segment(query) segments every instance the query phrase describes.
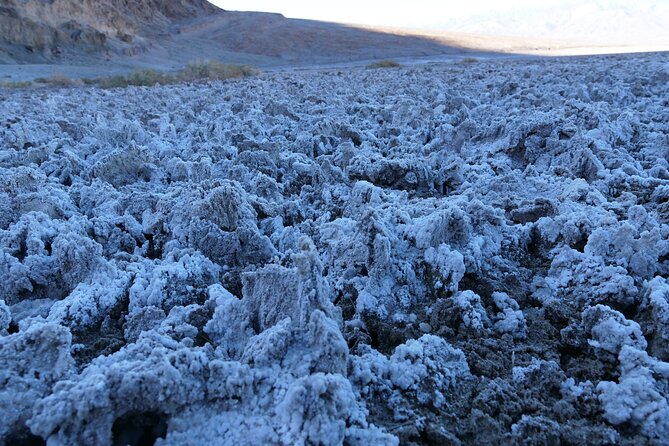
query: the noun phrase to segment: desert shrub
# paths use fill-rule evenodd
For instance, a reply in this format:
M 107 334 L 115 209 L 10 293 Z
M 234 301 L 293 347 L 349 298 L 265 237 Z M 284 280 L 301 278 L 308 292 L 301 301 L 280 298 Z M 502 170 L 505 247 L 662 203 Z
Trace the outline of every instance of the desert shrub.
M 174 83 L 174 79 L 173 76 L 150 69 L 143 69 L 141 70 L 134 70 L 126 76 L 129 85 L 138 86 L 152 86 L 156 84 L 164 85 L 167 84 Z
M 401 64 L 394 60 L 388 59 L 384 59 L 386 60 L 380 60 L 375 62 L 368 65 L 368 68 L 394 68 L 401 67 Z
M 131 86 L 152 86 L 157 84 L 162 85 L 173 84 L 181 82 L 189 82 L 201 80 L 221 80 L 248 76 L 254 74 L 255 70 L 248 66 L 243 65 L 227 64 L 215 61 L 199 61 L 192 62 L 175 74 L 164 73 L 150 69 L 135 70 L 126 75 L 117 75 L 96 79 L 89 79 L 82 81 L 87 85 L 98 84 L 103 88 L 121 88 Z
M 475 63 L 479 61 L 478 59 L 471 57 L 467 57 L 461 60 L 462 63 Z
M 228 64 L 215 61 L 206 61 L 195 61 L 190 63 L 176 75 L 178 79 L 184 81 L 209 80 L 220 80 L 250 76 L 255 73 L 254 69 L 246 65 Z
M 139 70 L 134 70 L 125 76 L 117 75 L 106 77 L 98 80 L 99 85 L 103 88 L 118 88 L 130 86 L 153 86 L 157 84 L 163 85 L 175 83 L 175 78 L 171 75 L 150 69 L 141 69 Z M 90 83 L 94 83 L 94 80 L 89 80 Z
M 40 84 L 44 84 L 52 86 L 63 87 L 75 85 L 76 81 L 64 75 L 60 74 L 54 74 L 47 77 L 36 78 L 33 82 Z
M 33 82 L 29 81 L 7 81 L 5 82 L 0 82 L 0 88 L 6 88 L 10 89 L 17 88 L 25 88 L 29 87 L 33 85 Z
M 108 89 L 113 88 L 118 88 L 127 87 L 129 84 L 126 77 L 121 75 L 113 75 L 115 76 L 110 76 L 98 79 L 97 82 L 99 83 L 100 87 Z

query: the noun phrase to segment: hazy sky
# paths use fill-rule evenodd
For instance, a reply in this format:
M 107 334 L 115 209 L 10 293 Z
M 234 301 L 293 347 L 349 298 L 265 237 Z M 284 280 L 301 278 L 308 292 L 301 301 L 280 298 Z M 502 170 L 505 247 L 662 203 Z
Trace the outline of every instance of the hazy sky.
M 668 3 L 669 0 L 494 0 L 382 0 L 378 1 L 362 0 L 337 0 L 326 2 L 303 0 L 216 0 L 212 2 L 225 9 L 255 11 L 280 12 L 289 17 L 336 21 L 341 22 L 401 26 L 422 26 L 433 27 L 459 19 L 463 19 L 484 14 L 517 12 L 538 7 L 544 9 L 553 7 L 564 8 L 585 3 L 595 3 L 605 7 L 623 5 L 630 7 L 645 8 L 653 4 Z
M 282 12 L 286 17 L 304 18 L 366 24 L 404 26 L 434 26 L 454 18 L 476 15 L 494 9 L 512 9 L 536 5 L 537 0 L 462 0 L 458 1 L 414 0 L 382 0 L 378 1 L 360 0 L 338 0 L 325 2 L 302 0 L 216 0 L 212 2 L 225 9 Z M 543 0 L 542 3 L 560 3 L 560 0 Z

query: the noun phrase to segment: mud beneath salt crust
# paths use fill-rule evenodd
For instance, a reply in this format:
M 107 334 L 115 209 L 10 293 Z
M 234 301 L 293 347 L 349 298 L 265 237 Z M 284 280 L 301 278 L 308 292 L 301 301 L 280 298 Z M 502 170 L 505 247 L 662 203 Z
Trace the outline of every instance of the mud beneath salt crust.
M 0 429 L 5 445 L 47 440 L 49 444 L 398 444 L 667 444 L 669 433 L 669 241 L 669 67 L 666 55 L 418 66 L 406 69 L 279 73 L 225 83 L 105 91 L 93 88 L 0 91 Z

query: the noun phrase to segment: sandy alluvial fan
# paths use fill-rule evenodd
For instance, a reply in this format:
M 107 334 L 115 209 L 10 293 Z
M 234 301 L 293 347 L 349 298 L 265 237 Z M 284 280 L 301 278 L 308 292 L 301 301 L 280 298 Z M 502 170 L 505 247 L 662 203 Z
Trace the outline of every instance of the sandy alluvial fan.
M 84 88 L 0 91 L 0 413 L 0 438 L 7 444 L 44 439 L 50 444 L 327 444 L 669 444 L 669 113 L 669 66 L 665 55 L 619 57 L 437 65 L 400 69 L 278 73 L 222 83 L 111 90 Z

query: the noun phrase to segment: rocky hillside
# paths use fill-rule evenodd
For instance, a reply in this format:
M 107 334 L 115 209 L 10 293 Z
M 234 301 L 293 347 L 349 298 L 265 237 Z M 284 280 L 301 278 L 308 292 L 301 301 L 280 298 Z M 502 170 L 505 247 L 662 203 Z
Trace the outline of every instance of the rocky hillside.
M 170 29 L 175 22 L 215 13 L 220 10 L 205 0 L 1 0 L 0 5 L 0 60 L 29 61 L 47 61 L 61 57 L 66 57 L 68 53 L 85 51 L 91 53 L 103 51 L 130 54 L 138 52 L 145 48 L 152 37 L 168 34 L 174 31 Z

